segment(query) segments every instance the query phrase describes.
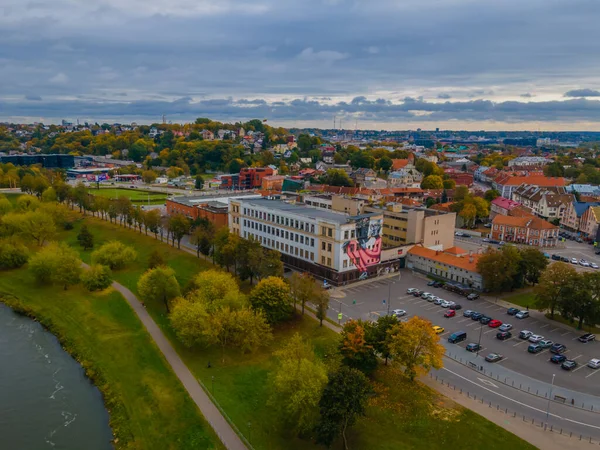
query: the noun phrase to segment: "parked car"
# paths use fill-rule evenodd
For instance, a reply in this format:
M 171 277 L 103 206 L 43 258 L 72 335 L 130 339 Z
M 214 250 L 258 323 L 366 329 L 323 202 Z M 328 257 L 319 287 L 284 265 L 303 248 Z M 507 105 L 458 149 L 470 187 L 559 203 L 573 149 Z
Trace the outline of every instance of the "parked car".
M 538 343 L 544 339 L 544 337 L 543 336 L 534 334 L 529 337 L 528 341 L 532 343 Z
M 580 265 L 584 267 L 588 267 L 590 266 L 589 261 L 588 263 L 585 259 L 581 259 L 579 262 Z
M 587 364 L 587 366 L 593 369 L 597 369 L 600 368 L 600 359 L 593 358 L 595 359 L 591 359 Z
M 534 334 L 530 331 L 526 330 L 522 330 L 519 334 L 519 338 L 527 340 L 528 339 Z
M 583 343 L 586 343 L 594 341 L 596 337 L 594 334 L 589 333 L 579 337 L 578 340 Z
M 553 254 L 551 257 L 552 260 L 560 261 L 561 259 L 561 257 L 559 255 Z
M 444 301 L 440 304 L 441 307 L 446 308 L 448 308 L 453 304 L 449 301 L 446 300 Z
M 469 300 L 475 300 L 479 298 L 480 296 L 480 295 L 476 293 L 472 293 L 467 296 L 468 301 Z
M 459 310 L 463 308 L 462 307 L 460 304 L 456 304 L 456 303 L 452 305 L 451 308 L 455 310 Z
M 554 354 L 560 354 L 566 351 L 566 346 L 562 344 L 558 343 L 553 343 L 550 348 L 550 352 Z
M 466 310 L 463 312 L 463 316 L 467 318 L 470 318 L 472 314 L 475 311 L 470 310 Z
M 408 294 L 413 294 L 419 290 L 416 288 L 408 288 L 406 292 Z
M 414 291 L 412 295 L 416 297 L 420 297 L 423 292 L 423 291 L 417 289 L 417 290 Z
M 573 360 L 566 360 L 561 364 L 561 368 L 565 370 L 569 371 L 577 367 L 577 362 Z
M 397 317 L 402 317 L 406 315 L 408 313 L 405 310 L 401 309 L 396 309 L 391 312 Z
M 492 318 L 488 316 L 483 315 L 480 319 L 479 322 L 483 325 L 488 325 L 492 320 Z
M 456 311 L 452 309 L 449 310 L 444 313 L 444 317 L 449 318 L 454 317 L 456 315 Z
M 434 281 L 433 287 L 437 288 L 442 287 L 444 283 L 437 281 L 435 283 Z
M 553 342 L 553 341 L 546 339 L 543 340 L 538 343 L 545 349 L 547 348 L 551 348 L 554 343 Z
M 432 295 L 427 298 L 428 303 L 429 302 L 436 302 L 434 301 L 440 297 L 434 296 L 436 295 Z
M 502 355 L 495 353 L 489 353 L 485 358 L 486 361 L 489 362 L 494 363 L 499 361 L 503 359 L 503 355 Z
M 503 323 L 499 328 L 499 331 L 510 331 L 513 327 L 512 325 L 507 323 Z
M 578 263 L 578 262 L 577 258 L 571 258 L 571 263 L 577 265 Z
M 448 338 L 448 342 L 454 344 L 458 343 L 467 339 L 467 333 L 463 331 L 459 331 L 451 334 Z
M 527 311 L 523 311 L 521 310 L 514 316 L 518 319 L 524 319 L 529 317 L 529 312 Z
M 507 314 L 513 316 L 517 314 L 520 310 L 516 308 L 512 307 L 507 309 Z
M 503 323 L 499 320 L 493 319 L 495 320 L 491 320 L 488 324 L 489 327 L 493 328 L 497 328 L 501 326 L 502 324 Z
M 422 292 L 420 296 L 422 297 L 420 298 L 426 299 L 432 295 L 431 293 L 427 292 Z
M 508 331 L 501 331 L 503 332 L 498 332 L 496 335 L 497 339 L 502 340 L 506 340 L 511 338 L 513 334 Z
M 444 302 L 446 301 L 442 299 L 438 297 L 439 298 L 437 298 L 432 302 L 436 305 L 440 305 Z
M 440 334 L 444 332 L 445 331 L 443 327 L 437 326 L 433 326 L 433 329 L 436 334 Z
M 427 285 L 428 286 L 432 286 L 436 283 L 434 282 L 436 281 L 432 280 L 428 282 Z
M 594 269 L 598 269 L 600 267 L 595 263 L 590 263 L 590 267 Z
M 561 262 L 564 262 L 568 263 L 570 262 L 569 258 L 565 257 L 560 256 L 562 257 L 560 257 Z
M 471 319 L 475 321 L 479 321 L 483 315 L 482 313 L 477 312 L 473 312 L 470 317 L 471 317 Z
M 554 354 L 550 359 L 551 362 L 556 364 L 560 364 L 563 362 L 567 360 L 566 356 L 561 354 Z
M 478 351 L 481 347 L 480 344 L 476 343 L 470 343 L 466 345 L 466 350 L 470 352 L 474 352 Z M 600 360 L 598 360 L 599 361 L 600 363 Z
M 528 347 L 527 351 L 530 353 L 538 353 L 542 351 L 543 349 L 541 345 L 537 344 L 530 344 Z

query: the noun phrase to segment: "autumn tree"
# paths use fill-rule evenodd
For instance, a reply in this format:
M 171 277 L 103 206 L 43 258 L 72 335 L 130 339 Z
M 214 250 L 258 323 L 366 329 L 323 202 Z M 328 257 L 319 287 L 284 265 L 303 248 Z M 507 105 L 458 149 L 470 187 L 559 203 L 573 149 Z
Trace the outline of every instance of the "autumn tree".
M 80 277 L 82 269 L 80 260 L 77 252 L 64 243 L 51 242 L 30 258 L 29 263 L 29 269 L 38 283 L 42 284 L 49 283 L 61 285 L 66 290 L 68 286 L 76 284 L 80 281 Z
M 555 311 L 562 302 L 567 300 L 567 294 L 570 292 L 569 282 L 577 278 L 577 271 L 570 265 L 560 262 L 556 262 L 545 269 L 541 275 L 539 280 L 539 284 L 534 288 L 535 298 L 535 306 L 541 311 L 548 309 L 550 310 L 551 318 L 554 319 Z
M 490 248 L 477 260 L 477 269 L 483 279 L 483 284 L 489 291 L 496 292 L 506 291 L 512 289 L 516 278 L 518 278 L 520 263 L 520 258 L 517 254 L 512 260 L 512 252 L 494 250 Z M 505 247 L 513 247 L 511 246 L 505 245 Z
M 321 328 L 324 321 L 326 319 L 329 306 L 330 297 L 328 291 L 322 288 L 311 300 L 311 301 L 315 307 L 315 314 L 320 323 Z
M 440 190 L 444 188 L 443 181 L 442 177 L 438 175 L 429 175 L 424 178 L 421 184 L 421 188 L 424 189 L 429 189 Z
M 0 242 L 0 270 L 13 269 L 21 267 L 28 261 L 29 253 L 27 247 L 16 240 L 10 239 L 2 239 Z
M 343 358 L 342 362 L 349 367 L 355 368 L 367 374 L 372 373 L 377 367 L 378 362 L 373 345 L 367 342 L 366 335 L 371 332 L 366 330 L 372 326 L 370 323 L 359 320 L 350 320 L 345 323 L 341 333 L 342 338 L 339 349 Z
M 319 403 L 320 411 L 320 418 L 315 428 L 317 443 L 330 447 L 334 440 L 341 435 L 344 442 L 344 448 L 348 450 L 348 446 L 346 434 L 347 429 L 353 425 L 358 417 L 365 415 L 365 408 L 368 397 L 372 391 L 366 376 L 358 370 L 343 366 L 339 370 L 329 375 L 329 379 L 324 389 Z
M 318 407 L 323 391 L 328 379 L 325 365 L 315 357 L 314 351 L 310 344 L 304 341 L 297 332 L 275 355 L 279 360 L 271 379 L 271 397 L 269 401 L 270 406 L 277 409 L 288 429 L 292 429 L 297 433 L 305 433 L 313 428 L 318 418 Z
M 16 208 L 15 206 L 16 211 L 23 212 L 34 211 L 38 208 L 40 204 L 40 200 L 34 196 L 30 195 L 22 195 L 17 198 L 16 203 Z
M 9 213 L 2 217 L 2 221 L 5 227 L 13 234 L 18 234 L 26 240 L 32 240 L 36 242 L 38 246 L 42 246 L 45 242 L 53 237 L 57 230 L 54 222 L 51 216 L 41 211 L 27 211 L 23 213 Z
M 291 318 L 293 314 L 292 301 L 289 285 L 284 282 L 280 277 L 269 277 L 260 281 L 252 291 L 249 298 L 251 304 L 253 309 L 263 311 L 269 323 L 274 324 Z
M 458 215 L 464 220 L 465 226 L 469 226 L 473 225 L 477 214 L 477 211 L 475 205 L 471 203 L 466 203 L 460 211 Z
M 180 243 L 184 235 L 189 232 L 191 225 L 190 220 L 185 216 L 181 214 L 175 214 L 170 216 L 167 223 L 167 227 L 171 235 L 173 246 L 177 241 L 178 248 L 180 248 Z
M 107 288 L 113 283 L 111 270 L 107 266 L 99 265 L 92 265 L 82 273 L 81 279 L 83 286 L 89 291 L 99 291 Z
M 404 368 L 405 373 L 412 382 L 417 375 L 426 373 L 432 368 L 439 369 L 443 367 L 443 356 L 445 352 L 445 348 L 439 343 L 440 339 L 433 329 L 430 322 L 415 316 L 405 322 L 400 322 L 389 330 L 389 351 L 393 358 L 394 363 Z
M 137 285 L 140 296 L 144 302 L 163 302 L 165 306 L 167 313 L 169 312 L 169 302 L 180 295 L 180 289 L 173 269 L 162 266 L 147 270 L 140 278 Z
M 125 245 L 118 241 L 109 241 L 101 246 L 98 250 L 94 251 L 91 256 L 92 263 L 97 264 L 101 264 L 107 266 L 112 270 L 118 270 L 123 268 L 135 261 L 137 258 L 137 252 L 131 247 Z
M 148 262 L 148 267 L 149 269 L 153 269 L 157 267 L 163 266 L 167 265 L 164 257 L 162 253 L 157 249 L 156 249 L 154 250 L 153 250 L 149 257 Z
M 306 302 L 309 302 L 318 296 L 321 290 L 323 290 L 322 286 L 312 277 L 307 273 L 301 274 L 295 271 L 289 279 L 292 297 L 294 301 L 294 309 L 297 303 L 301 305 L 302 314 L 304 314 Z
M 149 231 L 154 234 L 156 239 L 158 236 L 161 216 L 160 215 L 160 211 L 155 209 L 151 209 L 153 210 L 146 211 L 143 218 L 144 222 L 145 234 L 147 235 Z
M 193 278 L 188 287 L 189 293 L 187 297 L 190 301 L 204 303 L 209 311 L 225 307 L 235 310 L 240 309 L 249 305 L 247 298 L 240 292 L 238 284 L 234 276 L 229 273 L 216 270 L 209 270 L 201 272 Z
M 6 214 L 12 210 L 13 208 L 12 203 L 5 197 L 6 196 L 0 195 L 0 216 L 2 216 Z

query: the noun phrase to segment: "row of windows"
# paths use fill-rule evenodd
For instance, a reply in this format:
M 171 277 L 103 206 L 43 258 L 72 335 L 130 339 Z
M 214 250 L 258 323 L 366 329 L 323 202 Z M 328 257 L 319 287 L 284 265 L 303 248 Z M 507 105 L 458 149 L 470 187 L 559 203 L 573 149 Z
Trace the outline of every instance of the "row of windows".
M 266 221 L 276 224 L 309 232 L 313 234 L 315 233 L 315 225 L 293 219 L 261 211 L 258 211 L 254 209 L 244 208 L 244 215 Z
M 289 231 L 255 222 L 251 220 L 243 219 L 243 225 L 254 230 L 275 236 L 279 237 L 305 245 L 309 245 L 314 248 L 315 243 L 314 238 L 308 238 L 301 234 L 290 232 Z
M 301 258 L 309 259 L 314 262 L 314 252 L 310 252 L 301 248 L 292 246 L 292 245 L 281 243 L 274 239 L 264 237 L 260 235 L 257 235 L 244 231 L 244 238 L 248 239 L 252 238 L 256 240 L 261 243 L 261 245 L 268 247 L 273 248 L 283 253 L 287 253 L 291 255 L 299 256 Z

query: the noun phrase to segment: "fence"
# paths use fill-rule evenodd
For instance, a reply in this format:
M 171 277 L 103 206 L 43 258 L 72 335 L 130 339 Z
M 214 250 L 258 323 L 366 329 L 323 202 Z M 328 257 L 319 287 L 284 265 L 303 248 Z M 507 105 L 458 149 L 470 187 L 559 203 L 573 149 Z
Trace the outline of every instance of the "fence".
M 538 388 L 534 390 L 529 386 L 525 386 L 521 383 L 517 383 L 513 380 L 509 380 L 508 377 L 502 377 L 497 374 L 495 376 L 491 371 L 485 370 L 484 366 L 480 366 L 471 361 L 469 361 L 447 351 L 445 355 L 453 360 L 482 374 L 493 380 L 521 391 L 541 398 L 548 399 L 548 392 L 540 393 Z M 555 394 L 551 400 L 565 405 L 574 408 L 592 412 L 595 413 L 600 413 L 600 408 L 596 407 L 592 404 L 586 406 L 583 402 L 579 405 L 572 397 L 570 400 L 565 397 Z
M 461 395 L 465 395 L 469 398 L 482 404 L 487 404 L 490 409 L 494 408 L 499 412 L 505 413 L 505 415 L 514 419 L 519 418 L 524 422 L 548 432 L 554 433 L 584 442 L 600 446 L 600 439 L 566 430 L 562 427 L 556 426 L 545 421 L 526 416 L 515 411 L 512 411 L 505 407 L 500 407 L 500 405 L 477 395 L 457 387 L 435 375 L 435 380 L 453 390 L 460 393 Z M 430 372 L 430 378 L 433 379 L 434 375 Z

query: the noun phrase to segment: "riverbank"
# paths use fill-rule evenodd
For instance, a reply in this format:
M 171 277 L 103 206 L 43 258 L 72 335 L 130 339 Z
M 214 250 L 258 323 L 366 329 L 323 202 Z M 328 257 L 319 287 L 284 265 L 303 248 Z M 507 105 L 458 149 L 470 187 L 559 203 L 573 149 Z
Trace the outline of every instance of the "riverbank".
M 105 404 L 110 416 L 110 423 L 114 436 L 114 446 L 119 449 L 199 449 L 222 448 L 220 442 L 187 394 L 161 355 L 148 334 L 121 295 L 112 289 L 99 293 L 90 293 L 77 286 L 66 291 L 50 287 L 37 287 L 25 269 L 2 272 L 0 279 L 0 301 L 17 311 L 38 321 L 58 338 L 64 349 L 80 362 L 87 375 L 102 392 Z

